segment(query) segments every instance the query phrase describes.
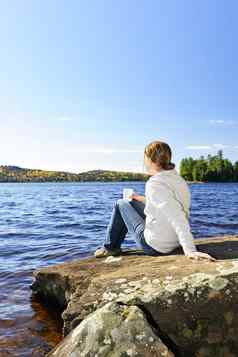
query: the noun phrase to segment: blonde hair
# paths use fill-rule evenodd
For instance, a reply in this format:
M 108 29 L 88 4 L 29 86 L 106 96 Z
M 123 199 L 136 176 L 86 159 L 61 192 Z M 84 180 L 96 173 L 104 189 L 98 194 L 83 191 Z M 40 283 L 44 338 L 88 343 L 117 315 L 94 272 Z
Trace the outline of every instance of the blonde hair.
M 146 145 L 146 146 L 144 150 L 144 156 L 146 155 L 151 161 L 165 170 L 170 170 L 175 168 L 175 164 L 171 162 L 172 152 L 170 147 L 167 143 L 159 141 L 154 141 Z

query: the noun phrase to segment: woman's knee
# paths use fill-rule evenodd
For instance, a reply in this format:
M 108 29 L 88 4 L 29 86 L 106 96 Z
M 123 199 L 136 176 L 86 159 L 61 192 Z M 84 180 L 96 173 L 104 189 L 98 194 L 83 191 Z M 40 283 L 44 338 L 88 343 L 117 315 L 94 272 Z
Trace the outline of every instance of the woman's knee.
M 115 200 L 113 204 L 114 209 L 115 208 L 118 208 L 124 205 L 126 200 L 122 198 Z
M 118 200 L 114 203 L 119 206 L 126 205 L 130 202 L 129 201 L 125 199 L 121 198 L 120 199 L 116 199 Z

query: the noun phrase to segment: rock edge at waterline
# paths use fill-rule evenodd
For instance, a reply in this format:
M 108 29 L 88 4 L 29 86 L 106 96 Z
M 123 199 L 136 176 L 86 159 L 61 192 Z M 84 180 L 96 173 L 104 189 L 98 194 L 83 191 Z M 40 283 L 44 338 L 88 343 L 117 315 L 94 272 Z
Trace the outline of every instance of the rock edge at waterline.
M 197 357 L 208 356 L 222 356 L 233 357 L 238 356 L 238 323 L 236 318 L 238 310 L 238 235 L 212 238 L 195 240 L 198 250 L 212 255 L 219 260 L 215 262 L 203 260 L 193 260 L 184 256 L 182 248 L 178 248 L 169 255 L 154 257 L 145 255 L 141 250 L 126 250 L 118 257 L 96 258 L 92 256 L 39 269 L 33 272 L 34 281 L 31 287 L 33 292 L 41 298 L 61 308 L 64 322 L 63 334 L 64 338 L 47 356 L 113 357 L 138 356 L 193 356 Z

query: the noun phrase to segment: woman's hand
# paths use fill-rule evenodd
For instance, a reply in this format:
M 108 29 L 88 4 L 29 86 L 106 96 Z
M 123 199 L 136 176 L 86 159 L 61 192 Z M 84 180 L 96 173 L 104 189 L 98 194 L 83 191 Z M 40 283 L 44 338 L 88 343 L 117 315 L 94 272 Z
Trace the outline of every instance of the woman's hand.
M 194 252 L 186 254 L 187 257 L 191 259 L 195 259 L 198 260 L 199 258 L 206 259 L 213 261 L 216 261 L 217 259 L 213 257 L 206 253 L 200 252 Z
M 130 194 L 130 198 L 133 199 L 134 199 L 141 202 L 145 202 L 145 196 L 140 195 L 135 193 L 134 192 L 131 196 Z

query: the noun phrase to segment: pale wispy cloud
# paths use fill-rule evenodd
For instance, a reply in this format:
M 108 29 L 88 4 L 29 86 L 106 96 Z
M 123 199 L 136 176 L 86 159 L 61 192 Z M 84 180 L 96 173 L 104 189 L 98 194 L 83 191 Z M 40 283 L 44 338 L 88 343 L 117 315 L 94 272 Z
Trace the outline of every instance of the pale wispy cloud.
M 137 147 L 139 146 L 133 147 L 126 147 L 122 148 L 114 147 L 110 145 L 96 145 L 90 143 L 87 145 L 73 145 L 66 148 L 64 150 L 73 154 L 78 154 L 82 153 L 87 154 L 87 153 L 104 154 L 138 154 L 143 155 L 144 151 L 144 147 Z
M 185 149 L 199 150 L 202 149 L 212 149 L 212 146 L 208 145 L 187 145 L 189 146 L 185 146 Z
M 213 144 L 211 145 L 191 145 L 185 146 L 185 149 L 199 150 L 206 149 L 222 149 L 229 148 L 229 146 L 228 145 L 220 144 Z
M 235 123 L 235 121 L 233 120 L 226 120 L 216 119 L 213 119 L 209 120 L 209 123 L 213 125 L 231 125 Z
M 65 150 L 67 151 L 77 153 L 94 153 L 107 154 L 111 154 L 136 153 L 143 154 L 143 148 L 139 149 L 129 149 L 131 148 L 120 149 L 108 147 L 85 147 L 79 148 L 75 147 L 77 148 L 69 148 Z
M 72 117 L 68 116 L 61 116 L 56 118 L 58 119 L 56 120 L 63 121 L 71 121 L 72 119 Z
M 213 144 L 213 147 L 223 149 L 230 147 L 228 145 L 218 144 Z
M 198 150 L 210 150 L 225 149 L 229 149 L 229 151 L 234 149 L 238 149 L 238 145 L 233 145 L 235 146 L 221 144 L 217 143 L 219 144 L 205 145 L 188 145 L 184 147 L 185 149 Z

